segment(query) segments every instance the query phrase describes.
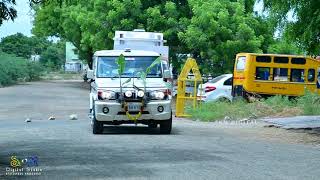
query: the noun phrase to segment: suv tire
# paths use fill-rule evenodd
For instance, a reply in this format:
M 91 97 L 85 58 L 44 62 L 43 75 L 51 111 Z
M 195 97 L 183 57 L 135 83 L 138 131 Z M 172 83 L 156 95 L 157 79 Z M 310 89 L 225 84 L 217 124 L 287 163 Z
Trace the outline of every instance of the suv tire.
M 102 134 L 103 130 L 103 123 L 96 120 L 94 107 L 93 109 L 93 117 L 92 122 L 93 122 L 92 126 L 93 134 Z
M 160 133 L 163 134 L 170 134 L 172 129 L 172 116 L 171 114 L 171 118 L 160 123 Z

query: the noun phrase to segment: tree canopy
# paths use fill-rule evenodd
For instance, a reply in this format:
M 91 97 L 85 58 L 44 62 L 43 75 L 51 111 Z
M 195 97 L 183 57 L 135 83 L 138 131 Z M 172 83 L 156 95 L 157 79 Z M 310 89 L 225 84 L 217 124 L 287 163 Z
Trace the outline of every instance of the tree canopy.
M 111 1 L 99 0 L 79 0 L 75 2 L 63 3 L 61 7 L 55 2 L 36 8 L 36 12 L 33 33 L 40 36 L 56 36 L 61 37 L 73 43 L 79 50 L 79 54 L 82 59 L 86 59 L 90 63 L 91 57 L 94 51 L 100 49 L 111 49 L 113 44 L 114 31 L 119 30 L 132 30 L 136 28 L 143 28 L 149 31 L 160 31 L 164 33 L 167 39 L 173 53 L 184 48 L 180 45 L 177 33 L 185 28 L 190 16 L 190 12 L 188 2 L 183 0 L 166 1 L 128 0 L 115 0 Z
M 63 39 L 72 42 L 79 51 L 80 58 L 86 60 L 90 65 L 93 52 L 102 49 L 112 49 L 114 30 L 132 30 L 138 28 L 142 28 L 148 31 L 163 32 L 170 48 L 170 57 L 175 67 L 179 68 L 181 63 L 177 57 L 187 54 L 191 54 L 197 58 L 203 71 L 207 73 L 221 73 L 232 69 L 233 62 L 235 54 L 239 52 L 250 52 L 302 54 L 305 50 L 311 55 L 320 55 L 320 13 L 318 0 L 303 0 L 299 1 L 285 0 L 257 0 L 263 1 L 267 15 L 259 15 L 253 11 L 256 0 L 135 0 L 29 0 L 30 5 L 35 11 L 33 34 L 42 37 L 55 36 Z M 5 20 L 14 19 L 17 14 L 14 8 L 17 0 L 5 0 L 0 3 L 0 25 Z M 280 29 L 284 29 L 281 39 L 274 39 L 274 32 Z M 37 49 L 28 50 L 23 46 L 20 53 L 24 57 L 27 51 L 38 52 Z M 288 20 L 287 16 L 288 12 L 293 12 L 294 16 L 293 20 Z M 13 48 L 14 44 L 10 43 L 12 47 L 2 47 L 3 50 Z M 22 39 L 15 43 L 21 44 Z M 54 48 L 50 48 L 52 53 Z
M 16 5 L 16 1 L 14 0 L 5 0 L 0 2 L 0 25 L 2 24 L 4 20 L 14 20 L 17 16 L 17 12 L 14 7 Z
M 17 16 L 17 12 L 14 6 L 16 5 L 16 0 L 2 0 L 0 3 L 0 27 L 3 22 L 4 21 L 11 20 L 13 21 Z M 29 0 L 30 7 L 31 6 L 36 5 L 40 5 L 44 6 L 53 2 L 54 1 L 50 0 Z M 68 2 L 72 0 L 55 0 L 54 2 L 56 2 L 61 5 L 62 5 L 63 2 Z
M 4 52 L 11 54 L 13 54 L 19 57 L 30 58 L 30 56 L 36 54 L 40 54 L 49 46 L 51 42 L 50 42 L 45 38 L 40 38 L 35 36 L 29 37 L 26 36 L 20 33 L 16 33 L 18 34 L 11 35 L 3 38 L 2 39 L 0 43 L 0 49 Z
M 268 21 L 260 17 L 255 17 L 253 14 L 252 8 L 248 10 L 245 3 L 241 1 L 219 0 L 221 1 L 211 0 L 206 0 L 200 1 L 194 0 L 190 0 L 193 15 L 186 29 L 178 34 L 181 41 L 185 43 L 192 53 L 197 55 L 196 57 L 202 60 L 200 65 L 205 72 L 222 73 L 227 69 L 231 71 L 233 64 L 233 60 L 235 55 L 240 52 L 266 52 L 266 48 L 264 45 L 272 42 L 272 37 L 273 29 L 268 26 Z M 212 72 L 213 69 L 217 72 Z
M 49 41 L 45 38 L 41 38 L 36 36 L 28 37 L 20 33 L 16 33 L 18 34 L 11 35 L 4 38 L 0 42 L 0 51 L 20 57 L 27 59 L 30 59 L 31 55 L 40 55 L 40 62 L 45 65 L 52 69 L 59 69 L 63 64 L 65 60 L 65 41 L 61 40 L 55 43 Z
M 307 50 L 309 54 L 318 55 L 320 54 L 320 5 L 319 0 L 264 0 L 266 10 L 270 12 L 270 15 L 274 17 L 281 25 L 285 25 L 286 31 L 289 35 L 291 41 L 297 42 L 302 48 Z M 288 12 L 292 12 L 294 16 L 293 20 L 288 20 L 287 16 Z
M 143 28 L 147 31 L 163 32 L 165 37 L 168 41 L 171 55 L 174 64 L 179 65 L 175 59 L 176 54 L 192 53 L 199 58 L 213 66 L 218 64 L 230 69 L 235 53 L 242 51 L 255 52 L 266 52 L 269 41 L 272 41 L 273 30 L 265 19 L 254 15 L 253 10 L 255 0 L 245 0 L 241 1 L 225 0 L 220 1 L 210 0 L 199 1 L 197 0 L 163 0 L 159 1 L 153 0 L 114 0 L 110 1 L 100 0 L 79 0 L 61 3 L 54 2 L 35 8 L 36 12 L 35 17 L 33 33 L 40 36 L 57 36 L 72 42 L 79 50 L 79 54 L 82 59 L 86 59 L 90 65 L 92 55 L 95 50 L 104 49 L 112 49 L 114 33 L 117 30 L 132 30 L 136 28 Z
M 41 55 L 40 62 L 50 69 L 55 70 L 61 69 L 61 66 L 64 65 L 65 61 L 65 43 L 64 41 L 60 41 L 57 43 L 52 43 Z

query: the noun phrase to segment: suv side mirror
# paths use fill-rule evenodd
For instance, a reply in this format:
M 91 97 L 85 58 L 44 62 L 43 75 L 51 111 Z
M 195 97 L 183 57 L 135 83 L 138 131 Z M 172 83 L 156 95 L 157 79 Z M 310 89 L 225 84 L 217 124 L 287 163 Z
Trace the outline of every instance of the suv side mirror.
M 90 68 L 87 72 L 87 77 L 88 79 L 92 79 L 93 81 L 94 77 L 94 73 L 92 69 L 91 71 Z
M 171 75 L 170 70 L 164 70 L 163 77 L 165 79 L 171 79 Z

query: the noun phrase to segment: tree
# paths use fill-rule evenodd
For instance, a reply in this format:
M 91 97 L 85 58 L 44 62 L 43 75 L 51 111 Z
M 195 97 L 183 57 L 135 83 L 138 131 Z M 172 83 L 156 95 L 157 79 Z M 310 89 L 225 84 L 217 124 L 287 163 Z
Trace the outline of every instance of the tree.
M 194 0 L 189 0 L 190 4 L 192 7 L 193 16 L 190 23 L 185 31 L 178 34 L 181 41 L 185 43 L 190 50 L 199 61 L 201 71 L 205 73 L 220 74 L 226 72 L 231 72 L 234 62 L 235 55 L 240 52 L 251 52 L 262 53 L 263 51 L 267 51 L 266 42 L 268 43 L 272 37 L 273 31 L 267 26 L 268 21 L 260 17 L 255 17 L 252 12 L 250 13 L 246 13 L 247 10 L 244 1 L 238 1 L 222 0 L 218 1 L 214 0 L 206 0 L 202 1 Z
M 289 34 L 290 40 L 298 43 L 302 49 L 306 49 L 310 54 L 315 55 L 320 55 L 320 13 L 319 8 L 320 10 L 320 5 L 319 0 L 301 0 L 297 1 L 287 0 L 264 0 L 265 7 L 267 11 L 269 11 L 272 16 L 277 20 L 281 27 L 285 27 L 285 31 Z M 286 15 L 291 11 L 295 15 L 294 19 L 290 21 Z
M 78 0 L 76 1 L 65 1 L 61 4 L 55 1 L 39 6 L 35 6 L 35 17 L 33 33 L 40 36 L 57 36 L 73 43 L 78 50 L 81 59 L 86 59 L 89 65 L 94 51 L 102 49 L 112 49 L 113 43 L 114 31 L 119 30 L 132 30 L 138 28 L 143 28 L 148 31 L 163 32 L 170 48 L 170 56 L 175 66 L 179 68 L 181 63 L 178 62 L 176 54 L 185 54 L 192 53 L 201 60 L 202 67 L 206 73 L 213 68 L 218 69 L 217 72 L 222 73 L 227 69 L 230 71 L 233 64 L 233 60 L 236 53 L 241 51 L 254 52 L 267 52 L 269 42 L 273 41 L 273 29 L 267 18 L 255 16 L 253 10 L 254 0 L 243 0 L 239 1 L 229 0 L 215 1 L 217 0 L 160 0 Z
M 0 27 L 3 22 L 4 21 L 11 20 L 13 21 L 17 16 L 17 12 L 15 8 L 14 7 L 16 4 L 16 0 L 2 0 L 2 2 L 0 2 Z M 35 5 L 42 5 L 44 6 L 53 2 L 52 0 L 29 0 L 29 3 L 31 7 Z M 55 0 L 54 2 L 60 5 L 60 6 L 65 2 L 67 3 L 71 1 L 72 0 Z
M 28 45 L 28 37 L 27 37 L 20 33 L 19 33 L 5 37 L 1 40 L 0 47 L 4 53 L 5 52 L 11 54 L 13 54 L 19 57 L 29 58 L 32 53 L 30 48 Z
M 61 68 L 61 67 L 65 62 L 65 42 L 63 41 L 61 41 L 57 43 L 54 43 L 45 50 L 41 55 L 40 62 L 49 68 L 53 70 L 57 70 Z
M 179 42 L 177 33 L 185 28 L 190 14 L 188 2 L 184 0 L 167 1 L 127 0 L 115 0 L 111 1 L 99 0 L 79 0 L 76 2 L 63 3 L 60 7 L 58 3 L 53 2 L 40 7 L 36 8 L 35 20 L 33 32 L 40 36 L 57 36 L 72 42 L 79 51 L 80 58 L 87 60 L 89 65 L 94 51 L 101 49 L 111 49 L 113 45 L 113 41 L 114 31 L 119 30 L 132 30 L 136 28 L 143 28 L 149 31 L 159 31 L 164 32 L 165 36 L 168 40 L 169 45 L 172 47 L 171 52 L 176 52 L 180 49 L 184 48 Z
M 277 54 L 283 54 L 296 55 L 300 55 L 304 53 L 294 42 L 290 42 L 290 41 L 283 38 L 275 40 L 275 42 L 268 47 L 268 53 Z
M 0 27 L 3 22 L 3 20 L 11 20 L 9 19 L 14 20 L 17 16 L 17 12 L 14 8 L 13 6 L 16 5 L 16 1 L 14 0 L 2 0 L 4 1 L 0 2 Z
M 11 35 L 3 38 L 0 43 L 0 49 L 2 49 L 2 51 L 7 53 L 17 55 L 15 56 L 23 57 L 28 59 L 31 55 L 36 54 L 41 54 L 50 44 L 50 42 L 44 38 L 34 37 L 36 36 L 28 37 L 20 33 L 16 33 L 18 34 Z

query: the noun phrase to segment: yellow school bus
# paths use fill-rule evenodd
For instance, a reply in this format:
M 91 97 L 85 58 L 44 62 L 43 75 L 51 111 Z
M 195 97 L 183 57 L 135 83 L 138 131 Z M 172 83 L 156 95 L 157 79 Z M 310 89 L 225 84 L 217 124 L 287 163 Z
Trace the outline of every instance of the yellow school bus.
M 257 95 L 260 96 L 280 95 L 295 96 L 299 96 L 303 95 L 306 89 L 312 92 L 320 94 L 320 61 L 310 57 L 290 55 L 266 54 L 242 53 L 237 54 L 234 68 L 233 81 L 233 87 L 232 92 L 233 96 L 242 96 L 246 98 Z

